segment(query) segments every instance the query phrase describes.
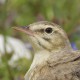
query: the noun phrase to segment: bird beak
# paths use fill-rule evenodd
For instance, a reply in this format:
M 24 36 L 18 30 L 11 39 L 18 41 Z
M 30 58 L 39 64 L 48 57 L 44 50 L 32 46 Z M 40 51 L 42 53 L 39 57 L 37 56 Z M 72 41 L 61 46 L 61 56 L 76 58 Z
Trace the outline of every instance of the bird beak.
M 26 33 L 27 35 L 34 36 L 34 35 L 33 31 L 28 28 L 30 27 L 11 27 L 15 30 L 20 31 Z

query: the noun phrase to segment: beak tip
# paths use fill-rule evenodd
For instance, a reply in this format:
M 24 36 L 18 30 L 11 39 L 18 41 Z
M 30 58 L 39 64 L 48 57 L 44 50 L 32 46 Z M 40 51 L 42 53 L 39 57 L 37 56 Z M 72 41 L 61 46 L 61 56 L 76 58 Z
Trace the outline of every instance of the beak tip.
M 19 29 L 18 27 L 12 27 L 12 29 L 16 30 L 20 30 Z
M 16 29 L 16 27 L 11 27 L 12 29 Z

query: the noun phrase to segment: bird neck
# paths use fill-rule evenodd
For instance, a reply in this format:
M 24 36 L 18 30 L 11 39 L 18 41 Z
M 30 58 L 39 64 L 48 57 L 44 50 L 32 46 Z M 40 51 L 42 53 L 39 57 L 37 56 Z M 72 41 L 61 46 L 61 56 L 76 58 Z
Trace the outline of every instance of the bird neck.
M 51 51 L 52 53 L 64 51 L 64 50 L 67 51 L 72 51 L 72 48 L 69 42 L 67 43 L 64 44 L 66 45 L 63 44 L 59 46 L 54 46 L 52 50 Z
M 64 36 L 60 36 L 58 39 L 57 37 L 55 41 L 53 38 L 52 41 L 54 40 L 54 42 L 52 42 L 52 45 L 53 45 L 50 51 L 53 53 L 58 52 L 65 50 L 71 51 L 72 49 L 70 42 L 67 36 L 63 37 Z

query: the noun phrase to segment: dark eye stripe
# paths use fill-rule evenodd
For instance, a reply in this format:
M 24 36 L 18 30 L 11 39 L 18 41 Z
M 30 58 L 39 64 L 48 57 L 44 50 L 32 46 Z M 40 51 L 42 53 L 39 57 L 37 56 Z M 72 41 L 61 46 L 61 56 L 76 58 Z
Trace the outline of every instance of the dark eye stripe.
M 44 30 L 45 29 L 40 29 L 40 33 L 41 31 L 43 34 Z
M 38 29 L 36 30 L 35 31 L 35 32 L 39 32 L 43 33 L 44 31 L 44 29 Z

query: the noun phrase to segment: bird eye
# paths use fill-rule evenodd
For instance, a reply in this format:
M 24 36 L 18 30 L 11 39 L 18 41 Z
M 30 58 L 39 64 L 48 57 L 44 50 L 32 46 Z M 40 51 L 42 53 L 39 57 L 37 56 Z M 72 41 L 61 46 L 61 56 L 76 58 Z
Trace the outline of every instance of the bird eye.
M 52 33 L 53 29 L 52 31 L 52 28 L 48 27 L 50 28 L 46 28 L 45 31 L 47 33 Z

